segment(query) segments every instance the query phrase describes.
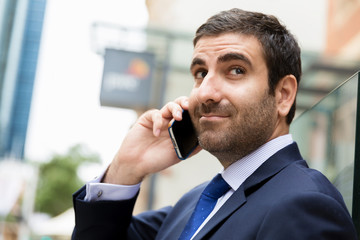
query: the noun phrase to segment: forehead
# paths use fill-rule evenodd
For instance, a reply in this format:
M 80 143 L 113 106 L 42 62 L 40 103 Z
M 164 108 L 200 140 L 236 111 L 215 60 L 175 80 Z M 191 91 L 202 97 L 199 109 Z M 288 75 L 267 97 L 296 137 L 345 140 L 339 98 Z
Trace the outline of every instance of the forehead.
M 265 62 L 262 45 L 255 36 L 248 35 L 236 33 L 227 33 L 216 36 L 204 36 L 198 40 L 194 48 L 193 59 L 198 58 L 206 60 L 215 59 L 227 53 L 235 53 L 242 54 L 252 62 L 255 63 L 260 61 Z

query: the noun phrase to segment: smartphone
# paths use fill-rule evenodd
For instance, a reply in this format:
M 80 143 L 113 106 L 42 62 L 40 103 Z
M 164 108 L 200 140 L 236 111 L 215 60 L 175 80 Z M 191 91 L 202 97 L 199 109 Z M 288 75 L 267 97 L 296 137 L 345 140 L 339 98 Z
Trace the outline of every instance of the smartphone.
M 198 139 L 188 111 L 187 110 L 183 110 L 182 116 L 182 120 L 180 121 L 174 121 L 170 127 L 168 128 L 169 134 L 174 146 L 177 155 L 179 159 L 183 160 L 187 158 L 198 145 Z

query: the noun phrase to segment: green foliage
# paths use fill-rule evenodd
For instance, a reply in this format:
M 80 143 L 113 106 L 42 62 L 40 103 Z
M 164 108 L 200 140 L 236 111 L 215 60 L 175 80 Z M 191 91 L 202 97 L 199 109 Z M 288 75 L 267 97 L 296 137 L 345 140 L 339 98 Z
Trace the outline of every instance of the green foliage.
M 36 211 L 50 214 L 51 216 L 55 216 L 63 212 L 72 206 L 72 194 L 80 188 L 84 183 L 78 178 L 77 171 L 79 166 L 85 163 L 95 163 L 100 162 L 99 156 L 93 153 L 90 153 L 84 149 L 81 145 L 77 145 L 69 149 L 70 150 L 64 155 L 54 155 L 49 162 L 41 164 L 39 168 L 39 179 L 36 197 L 35 206 Z

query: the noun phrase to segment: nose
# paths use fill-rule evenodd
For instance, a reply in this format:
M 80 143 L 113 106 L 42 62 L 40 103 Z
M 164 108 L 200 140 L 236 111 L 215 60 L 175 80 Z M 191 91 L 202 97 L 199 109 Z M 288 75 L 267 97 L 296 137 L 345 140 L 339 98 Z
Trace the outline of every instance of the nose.
M 221 99 L 221 82 L 219 77 L 214 74 L 211 74 L 209 71 L 208 73 L 202 81 L 201 84 L 194 89 L 196 98 L 199 103 L 215 102 L 219 102 Z

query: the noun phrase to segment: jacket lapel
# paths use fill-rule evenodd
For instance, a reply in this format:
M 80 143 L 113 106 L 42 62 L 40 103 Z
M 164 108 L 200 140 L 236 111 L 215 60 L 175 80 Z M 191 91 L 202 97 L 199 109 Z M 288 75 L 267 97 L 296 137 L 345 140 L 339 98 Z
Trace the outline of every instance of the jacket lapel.
M 299 150 L 296 143 L 290 145 L 279 151 L 272 156 L 259 167 L 234 193 L 227 201 L 209 221 L 200 231 L 194 238 L 194 240 L 202 239 L 214 228 L 219 224 L 221 224 L 225 219 L 242 206 L 246 204 L 246 200 L 247 196 L 257 189 L 279 172 L 284 168 L 290 164 L 297 160 L 302 160 Z

